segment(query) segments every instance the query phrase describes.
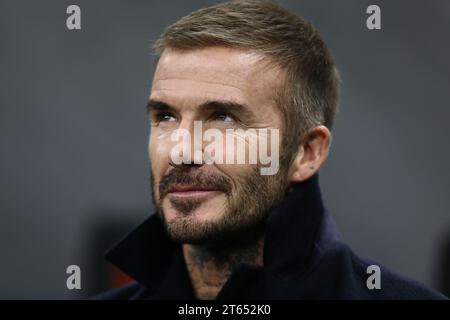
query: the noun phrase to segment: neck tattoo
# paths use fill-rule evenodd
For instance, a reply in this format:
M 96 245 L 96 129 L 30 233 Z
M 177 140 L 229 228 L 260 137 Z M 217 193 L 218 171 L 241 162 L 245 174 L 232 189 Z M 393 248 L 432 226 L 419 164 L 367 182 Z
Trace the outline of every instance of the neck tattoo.
M 240 244 L 240 247 L 229 248 L 221 250 L 214 248 L 199 245 L 183 244 L 183 253 L 193 289 L 197 298 L 203 300 L 210 300 L 215 299 L 217 295 L 232 273 L 241 263 L 259 266 L 263 266 L 263 240 L 262 238 L 245 245 Z

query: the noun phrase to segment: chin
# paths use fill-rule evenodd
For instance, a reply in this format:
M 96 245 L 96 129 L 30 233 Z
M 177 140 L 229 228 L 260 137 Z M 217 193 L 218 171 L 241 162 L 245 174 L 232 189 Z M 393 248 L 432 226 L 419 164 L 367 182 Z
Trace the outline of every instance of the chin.
M 212 221 L 217 219 L 222 215 L 227 204 L 226 202 L 227 200 L 225 195 L 220 194 L 208 199 L 201 201 L 193 201 L 176 199 L 171 201 L 169 197 L 165 198 L 162 206 L 165 216 L 166 221 L 181 217 L 194 217 L 200 221 Z
M 164 211 L 165 220 L 170 223 L 181 219 L 188 220 L 192 222 L 204 223 L 204 222 L 208 223 L 213 222 L 219 219 L 221 215 L 221 212 L 210 212 L 212 211 L 205 208 L 198 208 L 191 212 L 187 214 L 178 211 L 171 207 Z

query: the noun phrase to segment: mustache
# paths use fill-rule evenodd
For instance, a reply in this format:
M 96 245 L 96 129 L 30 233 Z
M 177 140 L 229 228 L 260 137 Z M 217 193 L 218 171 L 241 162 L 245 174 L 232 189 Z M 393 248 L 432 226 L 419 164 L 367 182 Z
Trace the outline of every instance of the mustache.
M 232 188 L 231 180 L 226 175 L 206 173 L 200 169 L 191 167 L 189 168 L 174 167 L 167 175 L 163 176 L 159 184 L 159 196 L 161 200 L 167 195 L 174 184 L 179 185 L 187 185 L 207 189 L 213 189 L 223 191 L 226 195 L 230 195 Z

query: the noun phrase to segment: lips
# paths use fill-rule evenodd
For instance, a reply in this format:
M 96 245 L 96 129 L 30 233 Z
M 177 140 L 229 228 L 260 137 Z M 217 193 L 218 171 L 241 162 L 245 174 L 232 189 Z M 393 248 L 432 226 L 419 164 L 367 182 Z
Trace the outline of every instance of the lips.
M 175 193 L 192 192 L 196 192 L 215 191 L 221 191 L 219 190 L 214 188 L 198 186 L 190 185 L 185 185 L 175 184 L 169 188 L 167 193 Z
M 205 187 L 192 185 L 183 185 L 175 184 L 169 188 L 167 194 L 169 197 L 169 199 L 183 201 L 204 201 L 217 195 L 222 191 L 217 189 L 209 187 Z

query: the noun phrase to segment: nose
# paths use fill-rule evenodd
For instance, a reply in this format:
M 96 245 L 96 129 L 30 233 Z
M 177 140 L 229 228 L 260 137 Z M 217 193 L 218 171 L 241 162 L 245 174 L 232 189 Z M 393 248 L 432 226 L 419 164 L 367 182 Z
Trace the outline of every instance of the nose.
M 169 163 L 171 166 L 190 165 L 200 166 L 204 164 L 203 157 L 203 142 L 202 121 L 197 121 L 193 119 L 186 118 L 181 121 L 179 127 L 175 130 L 178 132 L 173 132 L 172 137 L 178 142 L 172 148 L 171 152 L 169 154 Z

